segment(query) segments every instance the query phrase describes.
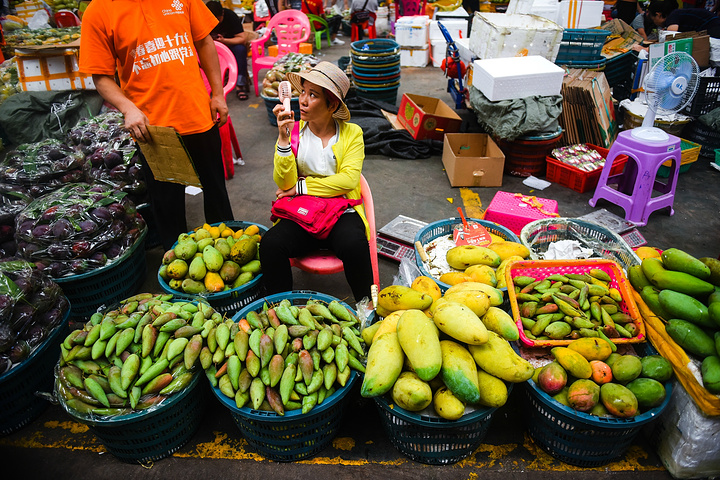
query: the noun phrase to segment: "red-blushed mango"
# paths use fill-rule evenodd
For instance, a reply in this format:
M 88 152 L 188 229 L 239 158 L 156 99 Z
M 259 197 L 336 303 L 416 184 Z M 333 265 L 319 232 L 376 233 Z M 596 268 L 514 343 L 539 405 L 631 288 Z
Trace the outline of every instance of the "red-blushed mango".
M 570 406 L 576 410 L 584 412 L 588 412 L 599 402 L 600 392 L 600 388 L 596 383 L 591 380 L 585 379 L 578 379 L 569 386 L 568 393 L 568 402 Z
M 630 418 L 636 416 L 638 412 L 638 402 L 636 397 L 629 389 L 622 385 L 615 383 L 608 383 L 600 386 L 600 398 L 603 404 L 610 414 L 623 418 Z
M 601 385 L 612 381 L 612 370 L 607 364 L 602 361 L 598 360 L 591 360 L 590 365 L 592 369 L 592 373 L 591 378 L 596 384 Z
M 567 372 L 558 362 L 554 361 L 547 364 L 540 369 L 537 379 L 537 382 L 540 389 L 549 395 L 553 396 L 561 391 L 567 385 Z

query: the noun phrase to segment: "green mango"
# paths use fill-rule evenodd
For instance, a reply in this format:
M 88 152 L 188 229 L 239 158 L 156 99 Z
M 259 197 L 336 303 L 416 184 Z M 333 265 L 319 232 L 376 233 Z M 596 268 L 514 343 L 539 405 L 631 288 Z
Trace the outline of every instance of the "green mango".
M 221 268 L 224 262 L 222 254 L 218 250 L 212 246 L 208 246 L 203 249 L 203 257 L 207 270 L 214 272 L 218 272 Z
M 204 278 L 207 272 L 206 266 L 202 256 L 195 256 L 191 262 L 188 271 L 188 275 L 191 279 L 199 282 Z

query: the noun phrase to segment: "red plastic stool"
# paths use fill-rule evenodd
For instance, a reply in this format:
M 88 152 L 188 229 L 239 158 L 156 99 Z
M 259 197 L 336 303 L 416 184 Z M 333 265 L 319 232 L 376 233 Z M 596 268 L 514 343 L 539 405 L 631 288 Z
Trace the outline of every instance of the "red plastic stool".
M 373 39 L 377 38 L 375 26 L 376 14 L 372 12 L 368 12 L 370 17 L 367 21 L 359 23 L 351 22 L 351 41 L 353 42 L 359 40 L 359 28 L 368 29 L 368 38 Z

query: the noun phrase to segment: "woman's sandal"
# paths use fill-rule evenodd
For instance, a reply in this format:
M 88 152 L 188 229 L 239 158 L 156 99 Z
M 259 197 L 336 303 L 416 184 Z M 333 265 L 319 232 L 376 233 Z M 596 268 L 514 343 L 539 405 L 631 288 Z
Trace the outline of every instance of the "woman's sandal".
M 248 93 L 243 89 L 237 89 L 236 91 L 236 95 L 239 100 L 243 101 L 248 100 Z

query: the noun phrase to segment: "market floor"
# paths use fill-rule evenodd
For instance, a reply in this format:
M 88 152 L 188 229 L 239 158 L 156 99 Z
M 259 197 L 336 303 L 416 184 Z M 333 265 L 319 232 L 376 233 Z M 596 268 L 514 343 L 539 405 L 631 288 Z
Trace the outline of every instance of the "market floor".
M 604 478 L 609 474 L 618 479 L 670 479 L 644 430 L 622 458 L 598 468 L 581 468 L 562 463 L 540 449 L 529 436 L 523 414 L 529 407 L 521 386 L 515 386 L 508 403 L 495 412 L 482 445 L 465 460 L 450 466 L 431 466 L 411 460 L 398 452 L 390 441 L 373 401 L 362 399 L 356 391 L 352 395 L 333 443 L 311 459 L 292 463 L 277 463 L 258 456 L 240 433 L 227 409 L 209 397 L 203 422 L 190 442 L 170 457 L 148 465 L 125 464 L 106 452 L 97 437 L 86 427 L 74 421 L 58 406 L 50 406 L 39 418 L 16 433 L 0 438 L 0 459 L 25 478 L 121 479 L 132 478 L 285 478 L 306 479 L 329 478 L 432 478 L 455 479 L 565 478 L 582 479 Z M 463 207 L 467 216 L 477 218 L 499 190 L 557 200 L 561 216 L 576 217 L 595 210 L 587 204 L 593 192 L 581 194 L 555 184 L 542 191 L 529 189 L 520 178 L 505 175 L 502 188 L 451 188 L 439 156 L 416 160 L 405 160 L 373 155 L 366 157 L 363 171 L 372 189 L 378 228 L 402 214 L 428 223 L 457 216 L 457 207 Z M 675 215 L 657 211 L 640 231 L 649 244 L 660 248 L 679 247 L 694 255 L 718 257 L 720 247 L 720 173 L 701 160 L 679 178 L 675 202 Z M 236 219 L 269 225 L 269 208 L 275 189 L 271 176 L 273 148 L 277 130 L 269 124 L 264 102 L 252 95 L 248 101 L 228 100 L 245 165 L 236 165 L 235 176 L 227 182 Z M 438 68 L 403 68 L 400 93 L 408 92 L 440 98 L 451 106 L 453 102 L 446 90 L 446 80 Z M 309 289 L 352 301 L 351 293 L 342 274 L 323 276 L 295 272 L 295 289 Z M 147 275 L 142 291 L 159 292 L 156 274 L 163 251 L 158 247 L 147 249 Z M 380 287 L 391 285 L 398 272 L 398 262 L 380 257 Z M 202 225 L 202 195 L 188 198 L 188 225 Z M 323 47 L 319 58 L 332 61 L 349 54 L 349 41 L 343 46 Z M 471 112 L 462 112 L 467 131 L 479 131 Z M 620 208 L 603 201 L 599 206 L 622 216 Z

